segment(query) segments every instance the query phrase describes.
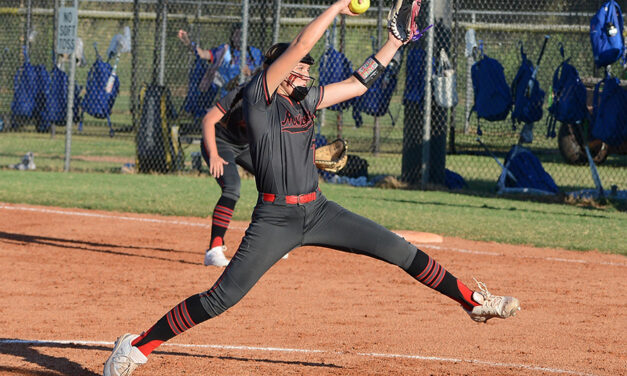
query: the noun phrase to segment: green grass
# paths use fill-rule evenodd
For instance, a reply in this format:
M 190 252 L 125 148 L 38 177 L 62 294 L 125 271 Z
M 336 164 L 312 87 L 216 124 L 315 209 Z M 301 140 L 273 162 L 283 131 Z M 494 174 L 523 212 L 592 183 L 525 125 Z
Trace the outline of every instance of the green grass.
M 135 163 L 135 141 L 132 133 L 122 133 L 110 138 L 106 127 L 86 127 L 84 133 L 72 135 L 71 158 L 71 168 L 73 172 L 119 172 L 124 163 Z M 47 134 L 23 132 L 8 132 L 0 133 L 0 167 L 18 163 L 23 155 L 28 151 L 34 151 L 37 170 L 50 171 L 63 171 L 65 151 L 65 127 L 59 127 L 54 138 Z M 501 168 L 490 156 L 466 154 L 446 155 L 446 168 L 461 174 L 467 182 L 471 191 L 493 192 Z M 370 176 L 384 175 L 401 176 L 402 154 L 388 150 L 384 150 L 376 157 L 371 152 L 354 150 L 364 150 L 363 146 L 371 141 L 369 130 L 357 129 L 348 127 L 349 152 L 368 160 Z M 555 180 L 557 185 L 565 192 L 594 187 L 587 165 L 569 165 L 564 163 L 559 155 L 546 151 L 538 154 L 545 168 Z M 623 190 L 627 179 L 627 169 L 624 167 L 626 156 L 610 155 L 607 161 L 597 167 L 603 183 L 608 188 L 615 184 Z M 183 145 L 185 152 L 187 173 L 191 167 L 191 153 L 199 150 L 197 145 Z M 502 162 L 509 145 L 497 146 L 495 148 Z M 401 139 L 387 142 L 388 147 L 402 144 Z M 332 135 L 327 132 L 327 138 L 331 139 Z M 354 145 L 361 144 L 361 148 Z
M 372 219 L 391 229 L 424 231 L 476 240 L 532 245 L 539 247 L 555 247 L 576 250 L 592 250 L 627 255 L 627 244 L 624 238 L 627 228 L 627 215 L 610 206 L 602 208 L 576 206 L 476 196 L 444 192 L 424 191 L 390 190 L 323 184 L 321 188 L 327 197 L 338 202 L 347 208 Z M 220 194 L 219 186 L 208 175 L 133 175 L 86 173 L 80 174 L 36 171 L 24 172 L 0 170 L 0 201 L 6 202 L 169 215 L 208 217 Z M 257 195 L 253 179 L 243 179 L 242 194 L 234 215 L 235 220 L 249 220 Z

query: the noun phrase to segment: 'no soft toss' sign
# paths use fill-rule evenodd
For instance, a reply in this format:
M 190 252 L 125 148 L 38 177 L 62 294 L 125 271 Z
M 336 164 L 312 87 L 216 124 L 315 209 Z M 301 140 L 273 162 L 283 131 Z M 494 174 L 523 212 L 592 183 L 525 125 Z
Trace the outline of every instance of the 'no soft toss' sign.
M 58 16 L 57 45 L 57 54 L 70 54 L 74 51 L 77 34 L 77 27 L 78 23 L 77 8 L 71 7 L 63 7 L 59 9 Z

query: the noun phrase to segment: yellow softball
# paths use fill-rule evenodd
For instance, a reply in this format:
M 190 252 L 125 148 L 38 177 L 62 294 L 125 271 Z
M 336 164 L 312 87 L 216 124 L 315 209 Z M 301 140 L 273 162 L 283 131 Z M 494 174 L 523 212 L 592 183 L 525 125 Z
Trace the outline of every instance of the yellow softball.
M 370 4 L 370 0 L 361 0 L 361 3 L 359 3 L 359 0 L 351 0 L 350 4 L 349 5 L 349 9 L 354 13 L 359 14 L 363 13 L 369 8 Z

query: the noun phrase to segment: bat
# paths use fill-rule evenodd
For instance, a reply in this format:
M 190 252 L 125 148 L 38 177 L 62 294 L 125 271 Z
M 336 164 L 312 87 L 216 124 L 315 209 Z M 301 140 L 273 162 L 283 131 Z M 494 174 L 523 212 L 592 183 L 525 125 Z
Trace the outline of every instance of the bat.
M 533 89 L 534 81 L 536 78 L 538 70 L 539 65 L 543 56 L 548 41 L 550 37 L 549 35 L 545 35 L 545 38 L 536 64 L 534 68 L 530 79 L 528 83 L 528 87 L 526 93 L 525 93 L 527 97 L 530 97 Z
M 508 170 L 499 160 L 488 148 L 481 140 L 478 136 L 476 140 L 493 158 L 496 162 L 502 169 L 513 181 L 517 183 L 517 180 L 511 171 Z

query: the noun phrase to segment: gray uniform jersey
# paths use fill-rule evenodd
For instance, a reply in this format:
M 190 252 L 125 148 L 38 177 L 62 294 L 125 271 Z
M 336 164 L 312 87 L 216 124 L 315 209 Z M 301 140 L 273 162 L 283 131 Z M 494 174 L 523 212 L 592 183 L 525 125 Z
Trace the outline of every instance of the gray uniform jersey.
M 286 195 L 296 195 L 313 192 L 318 188 L 318 175 L 314 162 L 315 144 L 313 140 L 315 112 L 324 95 L 324 87 L 312 87 L 303 101 L 297 102 L 290 98 L 268 91 L 266 80 L 265 70 L 252 78 L 244 90 L 244 117 L 247 124 L 251 155 L 256 178 L 258 192 Z

